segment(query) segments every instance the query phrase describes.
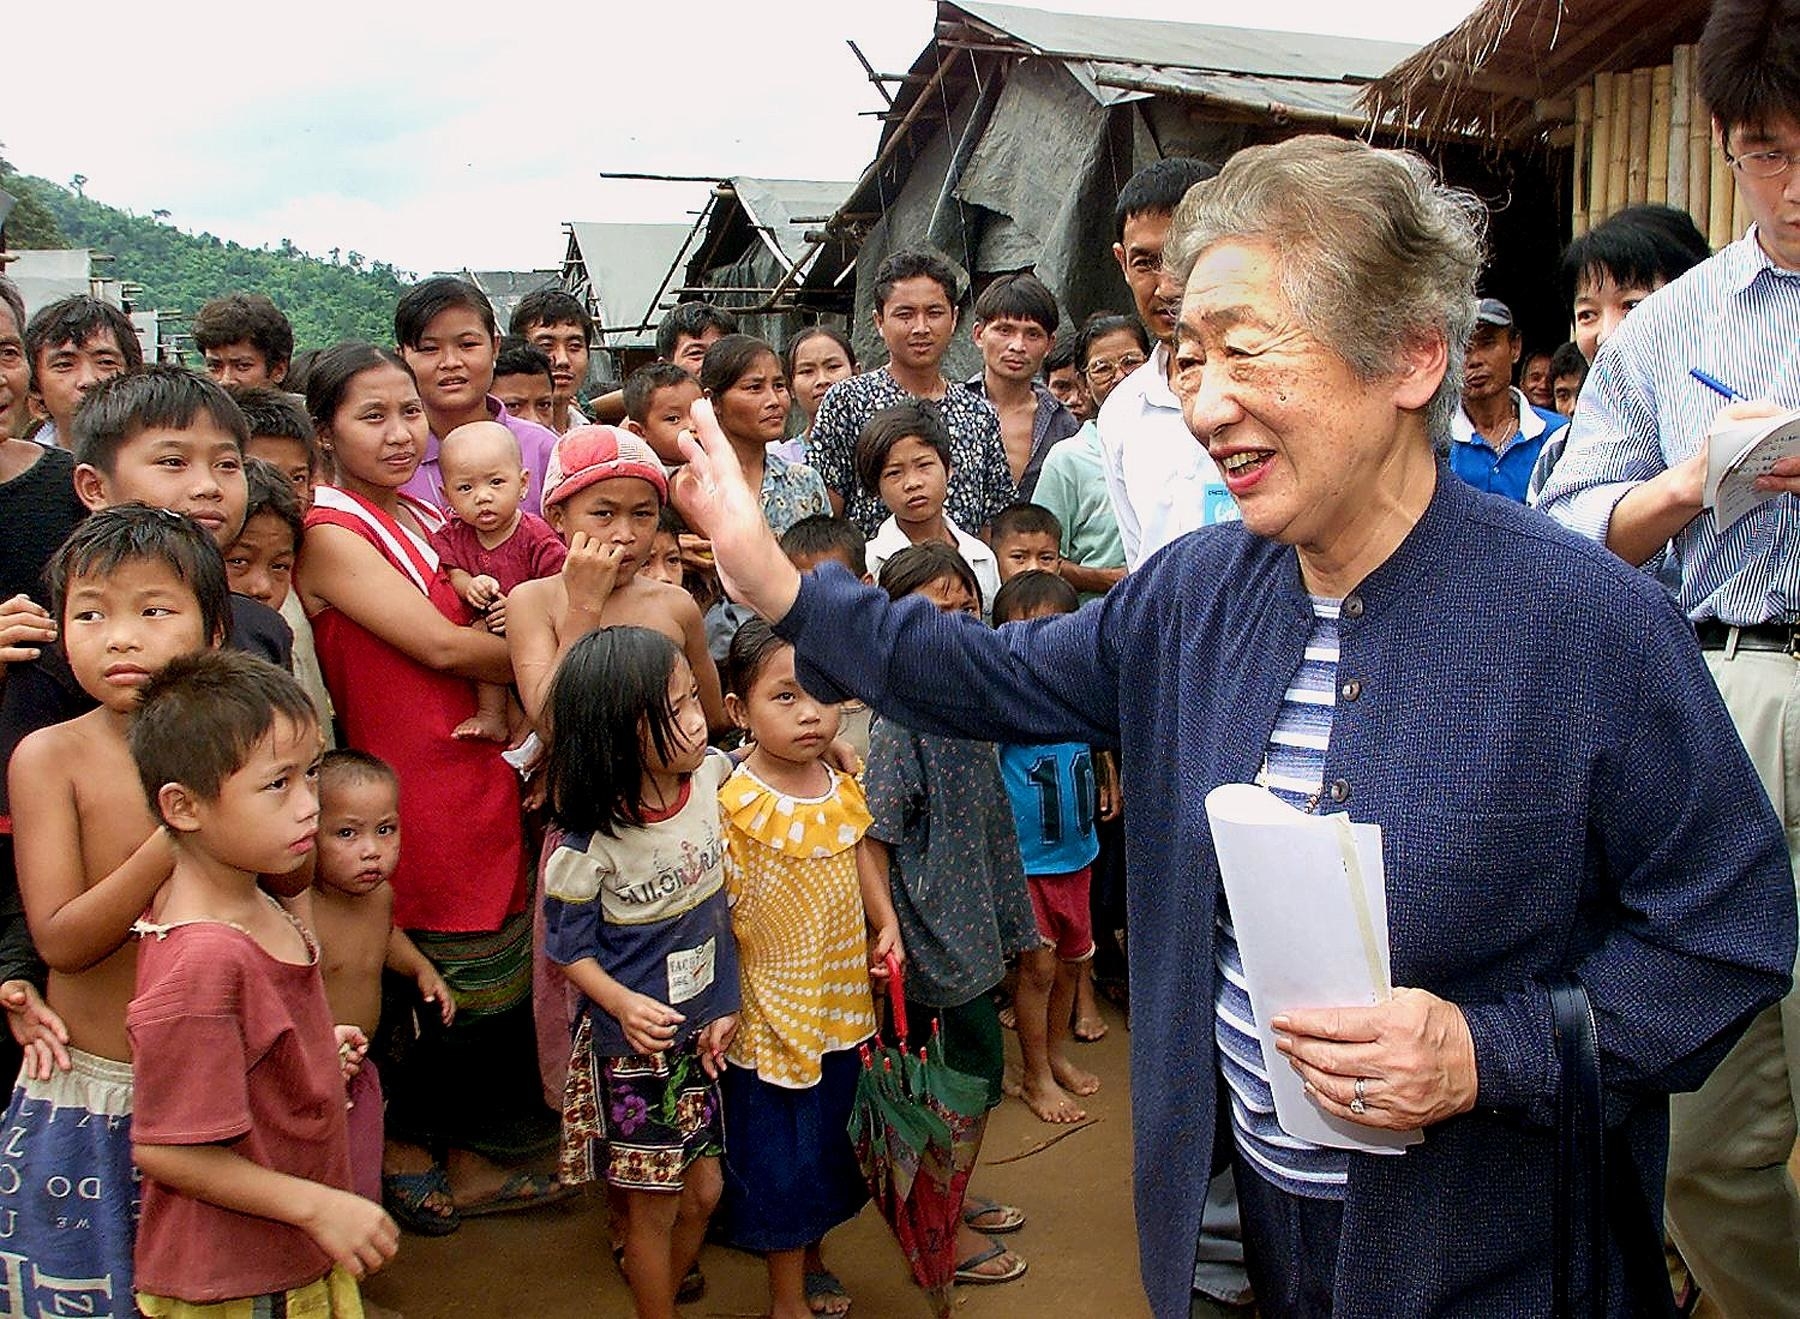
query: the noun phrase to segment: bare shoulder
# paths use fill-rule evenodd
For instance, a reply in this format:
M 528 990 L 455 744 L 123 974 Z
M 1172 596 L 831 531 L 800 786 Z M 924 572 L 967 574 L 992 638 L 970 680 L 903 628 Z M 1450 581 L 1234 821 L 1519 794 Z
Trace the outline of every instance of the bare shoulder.
M 691 597 L 680 587 L 635 575 L 624 587 L 617 588 L 608 600 L 603 620 L 606 625 L 633 625 L 660 631 L 678 644 L 684 644 L 690 634 L 701 626 L 699 611 Z
M 36 786 L 49 786 L 56 783 L 73 784 L 78 776 L 86 782 L 98 770 L 103 773 L 112 768 L 94 760 L 96 756 L 113 758 L 128 753 L 125 743 L 101 717 L 107 713 L 100 708 L 71 720 L 34 731 L 19 743 L 9 763 L 8 772 L 13 784 L 26 780 Z

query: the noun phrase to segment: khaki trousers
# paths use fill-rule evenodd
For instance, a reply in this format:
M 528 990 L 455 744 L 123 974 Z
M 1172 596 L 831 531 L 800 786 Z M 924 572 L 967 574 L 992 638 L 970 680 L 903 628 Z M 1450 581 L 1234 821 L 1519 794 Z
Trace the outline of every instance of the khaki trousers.
M 1800 1315 L 1800 1196 L 1788 1167 L 1796 1145 L 1800 1095 L 1800 990 L 1756 1017 L 1742 1038 L 1697 1092 L 1673 1096 L 1667 1194 L 1667 1226 L 1697 1282 L 1729 1319 L 1772 1319 Z M 1785 828 L 1791 858 L 1800 874 L 1800 661 L 1777 651 L 1708 651 L 1706 657 L 1728 709 Z

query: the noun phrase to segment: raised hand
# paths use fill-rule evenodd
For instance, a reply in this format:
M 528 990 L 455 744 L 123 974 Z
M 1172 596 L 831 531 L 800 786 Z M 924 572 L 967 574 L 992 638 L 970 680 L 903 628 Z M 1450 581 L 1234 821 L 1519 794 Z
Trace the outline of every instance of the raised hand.
M 785 557 L 763 514 L 760 493 L 750 489 L 737 456 L 718 425 L 710 402 L 701 399 L 691 407 L 692 431 L 683 431 L 678 443 L 688 463 L 671 478 L 671 496 L 686 522 L 711 540 L 715 564 L 729 594 L 772 621 L 787 613 L 799 591 L 800 574 Z

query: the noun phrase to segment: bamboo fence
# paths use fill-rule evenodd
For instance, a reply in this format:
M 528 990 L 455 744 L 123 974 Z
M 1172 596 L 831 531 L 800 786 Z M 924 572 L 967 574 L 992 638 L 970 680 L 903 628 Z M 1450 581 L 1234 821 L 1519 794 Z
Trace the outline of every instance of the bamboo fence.
M 1597 74 L 1590 84 L 1575 89 L 1573 230 L 1580 235 L 1629 204 L 1662 202 L 1688 211 L 1715 250 L 1745 233 L 1750 220 L 1699 95 L 1694 46 L 1679 46 L 1667 65 Z

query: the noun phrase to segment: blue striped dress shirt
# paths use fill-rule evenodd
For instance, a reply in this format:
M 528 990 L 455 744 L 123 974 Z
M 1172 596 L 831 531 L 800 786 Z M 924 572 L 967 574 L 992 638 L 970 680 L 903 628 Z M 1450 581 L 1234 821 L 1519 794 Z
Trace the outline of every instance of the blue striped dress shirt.
M 1780 269 L 1763 252 L 1753 226 L 1748 234 L 1646 299 L 1601 350 L 1582 391 L 1566 451 L 1541 493 L 1537 506 L 1571 529 L 1605 544 L 1614 506 L 1630 489 L 1693 456 L 1725 401 L 1688 374 L 1699 367 L 1747 398 L 1766 399 L 1786 408 L 1800 407 L 1800 273 Z M 1800 500 L 1785 495 L 1769 501 L 1721 535 L 1707 511 L 1682 530 L 1656 565 L 1690 619 L 1747 625 L 1800 617 Z

